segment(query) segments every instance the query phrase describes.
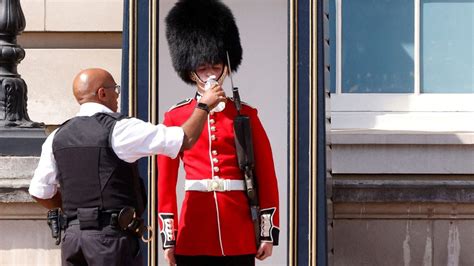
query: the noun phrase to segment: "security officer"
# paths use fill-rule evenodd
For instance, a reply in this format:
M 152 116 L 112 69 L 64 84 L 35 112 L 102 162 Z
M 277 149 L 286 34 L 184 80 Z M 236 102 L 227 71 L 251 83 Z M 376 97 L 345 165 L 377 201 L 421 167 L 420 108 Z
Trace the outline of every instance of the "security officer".
M 200 109 L 194 110 L 188 120 L 180 127 L 167 127 L 163 125 L 154 125 L 135 118 L 130 118 L 117 113 L 118 98 L 120 89 L 109 72 L 97 68 L 82 70 L 75 78 L 73 84 L 73 93 L 80 106 L 80 110 L 77 116 L 67 121 L 58 129 L 52 132 L 43 145 L 40 160 L 30 185 L 29 192 L 40 204 L 49 209 L 61 207 L 65 215 L 65 232 L 61 248 L 62 265 L 142 265 L 142 259 L 138 241 L 140 233 L 137 229 L 145 207 L 146 197 L 138 172 L 136 161 L 141 157 L 158 154 L 174 157 L 180 152 L 193 146 L 200 134 L 208 114 Z M 200 101 L 201 105 L 211 108 L 221 101 L 225 101 L 224 91 L 217 87 L 204 94 Z
M 255 173 L 258 188 L 261 224 L 260 236 L 261 244 L 257 246 L 242 174 L 237 162 L 233 125 L 237 111 L 230 97 L 223 110 L 211 109 L 200 138 L 192 149 L 180 153 L 178 158 L 173 159 L 165 156 L 158 156 L 158 212 L 165 257 L 170 265 L 245 265 L 255 265 L 255 258 L 263 260 L 272 254 L 273 245 L 278 245 L 279 227 L 279 208 L 278 189 L 270 143 L 263 127 L 257 115 L 257 110 L 246 104 L 242 105 L 241 113 L 250 117 L 254 145 Z M 179 0 L 166 17 L 166 34 L 174 68 L 183 81 L 196 87 L 196 97 L 188 99 L 174 106 L 165 113 L 164 124 L 168 126 L 179 126 L 189 117 L 206 91 L 206 81 L 213 75 L 217 81 L 216 87 L 221 86 L 229 71 L 226 63 L 228 52 L 232 71 L 236 70 L 241 63 L 242 53 L 238 29 L 230 9 L 218 0 Z M 176 187 L 180 160 L 183 161 L 185 173 L 185 194 L 178 222 Z

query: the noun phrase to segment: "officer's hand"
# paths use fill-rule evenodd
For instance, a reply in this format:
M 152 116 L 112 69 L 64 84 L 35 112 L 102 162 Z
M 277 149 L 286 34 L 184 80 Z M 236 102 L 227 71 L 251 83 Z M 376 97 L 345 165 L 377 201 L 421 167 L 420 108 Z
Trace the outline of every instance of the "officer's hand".
M 175 249 L 173 248 L 169 248 L 164 250 L 164 257 L 168 262 L 170 266 L 172 266 L 176 265 L 175 257 L 174 255 Z
M 209 109 L 214 109 L 212 108 L 216 107 L 219 102 L 224 102 L 227 100 L 225 96 L 225 93 L 220 85 L 215 85 L 215 86 L 205 91 L 200 100 L 200 102 L 207 104 L 209 107 Z
M 256 258 L 260 260 L 263 260 L 272 255 L 273 243 L 265 242 L 263 242 L 261 243 L 256 255 Z

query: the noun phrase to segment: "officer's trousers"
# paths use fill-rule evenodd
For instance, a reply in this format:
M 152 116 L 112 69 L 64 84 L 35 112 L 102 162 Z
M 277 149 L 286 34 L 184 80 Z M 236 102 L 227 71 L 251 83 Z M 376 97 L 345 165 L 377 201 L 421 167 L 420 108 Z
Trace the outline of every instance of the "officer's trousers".
M 70 225 L 65 231 L 61 247 L 61 253 L 62 265 L 73 266 L 81 265 L 98 266 L 130 266 L 142 266 L 143 259 L 140 250 L 139 241 L 138 237 L 134 236 L 128 232 L 118 230 L 109 225 L 97 230 L 80 230 L 79 225 Z

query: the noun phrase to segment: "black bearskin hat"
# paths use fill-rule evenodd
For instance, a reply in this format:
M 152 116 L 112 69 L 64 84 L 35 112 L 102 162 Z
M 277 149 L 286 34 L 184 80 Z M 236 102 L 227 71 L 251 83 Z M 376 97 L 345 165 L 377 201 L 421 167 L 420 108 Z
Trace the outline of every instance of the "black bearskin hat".
M 187 83 L 194 84 L 190 77 L 191 72 L 195 70 L 200 64 L 207 63 L 215 64 L 220 62 L 227 65 L 227 59 L 226 52 L 228 52 L 231 64 L 232 71 L 236 71 L 242 60 L 242 48 L 240 42 L 239 32 L 232 13 L 230 9 L 219 0 L 179 0 L 166 16 L 166 35 L 174 68 L 181 78 Z

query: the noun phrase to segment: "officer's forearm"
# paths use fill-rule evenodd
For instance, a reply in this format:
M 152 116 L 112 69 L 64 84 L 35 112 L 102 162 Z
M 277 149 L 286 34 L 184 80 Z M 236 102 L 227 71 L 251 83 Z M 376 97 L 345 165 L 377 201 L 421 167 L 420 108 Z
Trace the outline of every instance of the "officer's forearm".
M 39 204 L 48 209 L 59 208 L 63 207 L 62 206 L 62 201 L 60 192 L 59 191 L 50 199 L 43 199 L 32 196 Z
M 181 126 L 184 132 L 184 137 L 182 146 L 180 150 L 186 150 L 191 148 L 195 144 L 201 133 L 203 129 L 205 121 L 207 120 L 207 112 L 204 110 L 196 108 L 193 112 L 190 118 Z

